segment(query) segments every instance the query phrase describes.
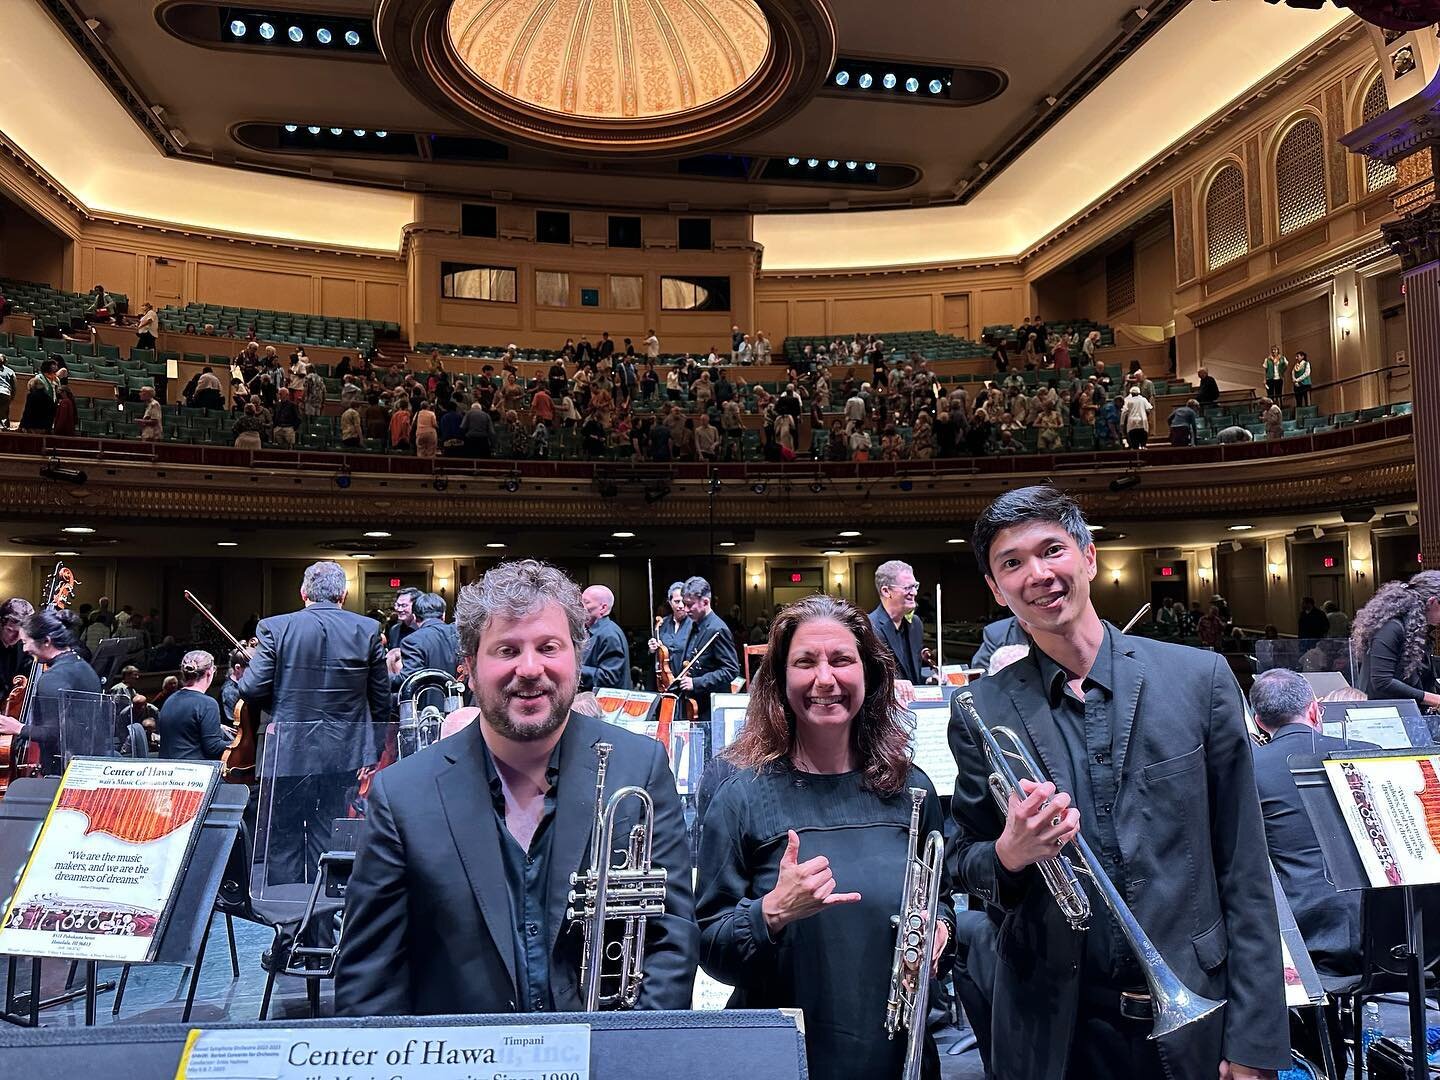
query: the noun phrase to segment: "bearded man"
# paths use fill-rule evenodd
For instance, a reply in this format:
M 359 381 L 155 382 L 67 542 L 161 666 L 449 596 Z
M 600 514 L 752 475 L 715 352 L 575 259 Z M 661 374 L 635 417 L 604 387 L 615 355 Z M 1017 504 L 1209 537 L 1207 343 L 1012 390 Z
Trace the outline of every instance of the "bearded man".
M 572 710 L 586 638 L 586 614 L 579 588 L 559 569 L 533 559 L 501 564 L 460 592 L 455 619 L 479 720 L 421 754 L 376 773 L 347 899 L 346 928 L 336 978 L 336 1013 L 349 1016 L 580 1011 L 582 933 L 566 916 L 571 875 L 590 869 L 599 743 L 609 743 L 604 797 L 628 785 L 643 787 L 654 801 L 653 864 L 668 871 L 664 915 L 647 919 L 644 973 L 638 1009 L 688 1009 L 698 956 L 690 861 L 682 811 L 665 750 L 660 744 Z M 622 802 L 614 835 L 622 839 L 641 818 L 638 798 Z

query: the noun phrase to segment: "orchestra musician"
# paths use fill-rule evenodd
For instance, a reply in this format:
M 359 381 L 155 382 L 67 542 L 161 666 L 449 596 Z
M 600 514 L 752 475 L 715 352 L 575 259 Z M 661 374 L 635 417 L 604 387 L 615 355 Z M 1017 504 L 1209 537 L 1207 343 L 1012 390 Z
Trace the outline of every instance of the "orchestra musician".
M 922 682 L 923 623 L 916 613 L 919 584 L 912 567 L 901 560 L 889 560 L 875 570 L 875 583 L 880 603 L 868 616 L 879 640 L 885 644 L 894 658 L 896 667 L 896 689 L 902 703 L 907 704 L 914 700 L 914 686 Z
M 737 770 L 722 783 L 706 813 L 701 846 L 697 917 L 702 933 L 702 963 L 708 974 L 735 987 L 732 1008 L 803 1008 L 810 1075 L 834 1080 L 866 1080 L 899 1075 L 906 1041 L 887 1039 L 884 1023 L 897 916 L 908 851 L 912 786 L 926 789 L 919 836 L 943 828 L 940 804 L 930 779 L 911 761 L 909 731 L 894 689 L 894 665 L 865 615 L 845 601 L 816 593 L 782 609 L 771 626 L 768 651 L 754 675 L 746 723 L 723 757 Z M 948 878 L 942 882 L 935 955 L 938 959 L 954 937 Z M 939 1077 L 939 1058 L 927 1037 L 924 1076 Z
M 76 651 L 82 629 L 79 616 L 68 609 L 47 607 L 33 611 L 20 626 L 19 634 L 25 653 L 35 661 L 27 715 L 18 719 L 0 715 L 0 734 L 19 735 L 22 739 L 34 740 L 41 746 L 41 775 L 58 776 L 63 770 L 60 723 L 65 692 L 73 690 L 100 696 L 103 686 L 96 672 Z
M 1097 566 L 1094 543 L 1077 503 L 1056 489 L 1039 485 L 1004 493 L 980 515 L 972 547 L 995 601 L 1014 611 L 1034 644 L 1031 653 L 974 685 L 974 707 L 987 722 L 1020 732 L 1048 777 L 1023 780 L 1002 816 L 987 785 L 991 769 L 963 709 L 956 704 L 948 735 L 959 770 L 951 809 L 958 827 L 950 856 L 957 887 L 1005 911 L 994 984 L 991 1057 L 996 1080 L 1041 1080 L 1119 1076 L 1204 1080 L 1267 1077 L 1290 1065 L 1290 1048 L 1276 913 L 1241 695 L 1222 657 L 1122 633 L 1098 618 L 1089 594 Z M 1095 900 L 1088 931 L 1073 930 L 1035 869 L 1083 830 L 1098 860 L 1179 980 L 1200 996 L 1228 1001 L 1222 1009 L 1152 1042 L 1147 985 L 1109 907 Z
M 386 634 L 386 643 L 388 650 L 398 649 L 405 639 L 418 628 L 418 620 L 413 609 L 413 601 L 423 593 L 416 587 L 405 587 L 398 590 L 393 601 L 393 613 L 395 620 Z
M 344 571 L 336 562 L 322 561 L 306 567 L 300 591 L 303 609 L 261 620 L 257 628 L 258 645 L 238 685 L 240 696 L 253 708 L 268 711 L 273 729 L 267 736 L 266 763 L 274 762 L 266 872 L 270 883 L 310 882 L 320 856 L 329 847 L 333 821 L 346 815 L 346 796 L 361 768 L 377 763 L 379 752 L 376 725 L 389 719 L 391 705 L 385 655 L 378 622 L 342 608 L 348 592 Z M 267 745 L 270 739 L 278 741 L 273 753 Z
M 1413 699 L 1421 711 L 1440 712 L 1440 687 L 1434 674 L 1431 635 L 1434 627 L 1440 624 L 1440 570 L 1422 570 L 1407 581 L 1384 583 L 1354 618 L 1351 630 L 1351 648 L 1359 670 L 1358 687 L 1372 699 Z
M 405 679 L 415 672 L 426 669 L 438 670 L 451 675 L 455 673 L 460 650 L 458 637 L 455 627 L 445 621 L 446 607 L 444 598 L 436 593 L 420 593 L 411 600 L 411 610 L 417 625 L 402 641 L 399 647 L 400 661 L 398 673 L 391 676 L 392 689 L 398 691 Z
M 712 609 L 712 591 L 710 583 L 704 577 L 692 576 L 683 584 L 683 596 L 690 624 L 678 658 L 672 657 L 672 668 L 677 676 L 673 688 L 697 704 L 697 721 L 707 723 L 710 717 L 711 694 L 728 692 L 734 679 L 740 675 L 740 665 L 731 633 L 726 624 Z M 688 667 L 685 676 L 678 673 Z
M 598 770 L 595 744 L 610 743 L 605 792 L 637 784 L 653 798 L 652 863 L 668 871 L 664 915 L 646 919 L 644 973 L 637 1008 L 688 1009 L 698 949 L 691 888 L 691 866 L 681 807 L 664 747 L 652 739 L 625 731 L 574 710 L 586 618 L 578 588 L 562 571 L 533 559 L 500 564 L 460 592 L 456 622 L 480 716 L 435 746 L 375 774 L 347 900 L 346 928 L 336 976 L 336 1013 L 349 1016 L 579 1011 L 582 932 L 565 918 L 571 875 L 588 869 Z M 615 836 L 626 835 L 639 818 L 635 799 L 620 806 Z
M 656 654 L 662 644 L 668 649 L 671 661 L 671 672 L 674 673 L 689 630 L 690 622 L 684 599 L 684 580 L 671 583 L 667 592 L 668 611 L 664 617 L 656 617 L 652 611 L 652 620 L 659 623 L 648 643 L 649 653 Z
M 1022 646 L 1028 651 L 1029 640 L 1016 618 L 1012 615 L 990 622 L 983 628 L 981 645 L 971 659 L 971 667 L 989 671 L 992 659 L 999 650 L 1007 647 Z
M 629 689 L 631 684 L 629 649 L 625 634 L 610 617 L 614 604 L 614 594 L 607 586 L 593 585 L 583 590 L 582 601 L 586 614 L 588 637 L 581 663 L 580 690 L 591 691 L 608 687 Z
M 246 652 L 240 649 L 234 649 L 229 653 L 227 674 L 220 693 L 223 723 L 228 725 L 234 722 L 236 708 L 240 700 L 239 682 L 249 664 L 249 658 Z
M 156 721 L 162 758 L 180 760 L 219 760 L 230 742 L 221 725 L 219 704 L 207 694 L 216 673 L 215 661 L 211 653 L 201 650 L 192 650 L 183 657 L 181 663 L 181 689 L 166 698 Z
M 33 661 L 25 650 L 21 637 L 21 627 L 34 610 L 30 602 L 20 597 L 11 597 L 0 605 L 0 700 L 10 692 L 14 679 L 17 675 L 28 677 Z

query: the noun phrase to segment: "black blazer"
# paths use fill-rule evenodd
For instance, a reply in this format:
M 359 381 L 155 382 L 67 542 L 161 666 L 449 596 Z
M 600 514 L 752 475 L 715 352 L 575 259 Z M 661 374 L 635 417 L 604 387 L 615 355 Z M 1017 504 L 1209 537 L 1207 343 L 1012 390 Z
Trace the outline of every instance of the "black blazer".
M 60 724 L 64 696 L 67 691 L 77 691 L 97 695 L 102 693 L 102 684 L 94 669 L 75 651 L 58 654 L 42 672 L 32 668 L 33 691 L 20 736 L 28 740 L 33 739 L 40 745 L 42 776 L 59 776 L 63 770 Z M 77 737 L 77 744 L 71 748 L 73 753 L 104 753 L 113 744 L 114 732 L 89 732 L 94 739 Z M 97 746 L 95 742 L 105 742 L 105 746 Z
M 401 655 L 401 671 L 390 678 L 392 689 L 398 691 L 405 678 L 417 671 L 432 668 L 455 676 L 460 649 L 457 629 L 454 625 L 436 618 L 428 620 L 404 638 L 399 647 Z
M 629 689 L 631 684 L 628 643 L 623 632 L 608 615 L 599 619 L 589 629 L 589 637 L 580 670 L 580 688 L 586 690 L 615 687 Z
M 388 721 L 391 705 L 388 674 L 379 625 L 374 620 L 343 609 L 333 602 L 316 602 L 300 610 L 262 620 L 257 627 L 258 646 L 239 684 L 240 695 L 253 706 L 268 711 L 275 728 L 269 737 L 281 740 L 274 752 L 278 775 L 351 771 L 378 760 L 378 744 L 374 723 Z
M 918 614 L 903 625 L 903 638 L 881 605 L 869 613 L 869 619 L 876 633 L 894 655 L 896 663 L 896 677 L 917 684 L 922 682 L 921 671 L 921 653 L 923 646 L 923 623 Z M 909 643 L 909 657 L 906 652 L 905 645 L 907 638 Z
M 1129 885 L 1121 885 L 1132 911 L 1181 980 L 1197 994 L 1228 1001 L 1226 1008 L 1158 1042 L 1172 1080 L 1213 1080 L 1221 1057 L 1257 1068 L 1286 1069 L 1290 1053 L 1277 917 L 1240 689 L 1221 656 L 1185 647 L 1121 634 L 1113 629 L 1113 740 L 1119 794 L 1112 811 Z M 1062 1080 L 1079 1001 L 1083 935 L 1070 929 L 1034 867 L 1014 876 L 1000 869 L 993 845 L 1003 824 L 986 782 L 990 771 L 969 725 L 955 709 L 948 734 L 959 769 L 951 810 L 958 827 L 951 852 L 957 887 L 1003 910 L 994 994 L 992 1067 L 996 1080 Z M 1074 787 L 1034 654 L 973 685 L 975 706 L 989 726 L 1009 726 L 1028 740 L 1039 762 L 1063 791 Z
M 511 906 L 502 868 L 499 830 L 485 773 L 479 722 L 430 748 L 376 774 L 347 899 L 347 929 L 336 975 L 335 997 L 338 1016 L 514 1013 L 518 1001 Z M 581 933 L 564 920 L 570 873 L 589 869 L 597 768 L 593 745 L 605 740 L 614 746 L 607 765 L 606 796 L 626 785 L 644 786 L 655 802 L 653 861 L 668 870 L 666 916 L 648 921 L 644 978 L 638 1008 L 682 1010 L 690 1006 L 700 936 L 694 922 L 690 856 L 680 803 L 664 749 L 654 741 L 573 711 L 560 741 L 559 777 L 550 861 L 549 914 L 552 991 L 557 1009 L 578 1012 Z M 628 799 L 618 816 L 616 837 L 625 836 L 639 819 L 638 800 Z
M 191 688 L 183 688 L 165 699 L 156 721 L 160 744 L 160 757 L 168 759 L 189 760 L 219 760 L 228 743 L 221 730 L 219 704 L 207 695 Z
M 671 670 L 677 677 L 680 671 L 714 635 L 719 634 L 687 673 L 693 680 L 693 689 L 687 694 L 697 701 L 699 712 L 698 719 L 703 722 L 710 718 L 710 694 L 728 692 L 732 682 L 740 673 L 740 666 L 732 635 L 724 621 L 712 609 L 699 624 L 691 620 L 688 634 L 684 637 L 678 660 L 672 655 Z
M 1002 646 L 1017 644 L 1030 645 L 1029 639 L 1021 628 L 1017 619 L 1012 615 L 990 623 L 983 629 L 981 645 L 972 658 L 971 667 L 988 669 L 993 654 Z
M 1387 622 L 1377 630 L 1371 640 L 1368 653 L 1356 658 L 1359 666 L 1359 686 L 1370 698 L 1379 700 L 1408 698 L 1423 704 L 1424 693 L 1436 693 L 1440 688 L 1434 675 L 1430 648 L 1426 646 L 1420 670 L 1408 680 L 1403 675 L 1403 659 L 1405 648 L 1405 633 L 1403 621 L 1397 618 Z
M 1287 761 L 1291 755 L 1320 756 L 1347 748 L 1343 740 L 1322 735 L 1305 724 L 1291 723 L 1278 729 L 1269 743 L 1253 748 L 1254 770 L 1271 860 L 1316 968 L 1324 975 L 1351 976 L 1360 975 L 1360 891 L 1341 892 L 1326 878 L 1324 859 L 1310 819 L 1305 810 Z M 1349 749 L 1376 749 L 1369 743 L 1354 743 Z

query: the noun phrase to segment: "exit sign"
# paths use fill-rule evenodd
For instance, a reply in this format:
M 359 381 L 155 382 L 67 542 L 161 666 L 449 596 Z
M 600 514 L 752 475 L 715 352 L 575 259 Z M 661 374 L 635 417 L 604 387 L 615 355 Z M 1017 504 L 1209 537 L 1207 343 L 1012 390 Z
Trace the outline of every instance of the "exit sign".
M 391 577 L 389 580 L 389 587 L 399 589 L 402 584 L 402 579 L 398 577 Z
M 1323 568 L 1334 568 L 1336 561 L 1334 557 L 1328 556 L 1323 558 Z
M 1170 577 L 1174 575 L 1174 568 L 1171 566 L 1162 566 L 1159 570 L 1160 576 L 1165 577 Z
M 790 582 L 796 584 L 802 583 L 804 579 L 804 575 L 797 572 L 792 572 L 789 576 Z

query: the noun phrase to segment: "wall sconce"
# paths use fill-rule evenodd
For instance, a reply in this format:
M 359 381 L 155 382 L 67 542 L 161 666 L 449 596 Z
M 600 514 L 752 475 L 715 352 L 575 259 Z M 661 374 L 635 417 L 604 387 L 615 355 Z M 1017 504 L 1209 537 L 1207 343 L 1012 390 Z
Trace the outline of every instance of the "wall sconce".
M 1283 568 L 1281 564 L 1272 562 L 1268 564 L 1268 570 L 1271 577 L 1272 581 L 1277 583 L 1280 581 Z
M 752 574 L 750 578 L 752 589 L 759 590 L 761 583 L 761 577 L 757 574 Z
M 1115 587 L 1119 587 L 1121 583 L 1121 570 L 1117 568 L 1111 570 L 1112 582 Z
M 436 577 L 435 582 L 438 592 L 445 592 L 450 583 L 450 579 L 447 577 L 440 576 L 442 577 Z
M 1366 569 L 1366 561 L 1358 558 L 1352 558 L 1350 564 L 1357 580 L 1364 580 Z
M 1353 319 L 1349 309 L 1348 292 L 1344 295 L 1342 311 L 1336 316 L 1336 323 L 1338 328 L 1346 338 L 1350 337 Z

